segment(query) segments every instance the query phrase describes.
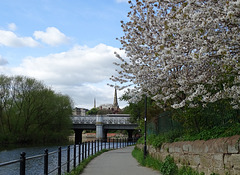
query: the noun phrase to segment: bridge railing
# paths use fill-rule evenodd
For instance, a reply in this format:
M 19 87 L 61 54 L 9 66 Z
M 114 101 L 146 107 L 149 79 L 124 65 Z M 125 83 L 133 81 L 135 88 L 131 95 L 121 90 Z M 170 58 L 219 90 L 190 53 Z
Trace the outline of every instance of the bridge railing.
M 102 122 L 104 123 L 102 124 L 131 124 L 130 120 L 130 116 L 128 115 L 115 115 L 117 116 L 111 115 L 105 115 L 101 116 L 72 116 L 72 118 L 71 118 L 73 123 L 76 124 L 96 124 L 96 121 L 97 117 L 100 117 Z
M 75 116 L 71 117 L 73 123 L 76 124 L 96 124 L 96 116 Z
M 27 154 L 23 151 L 20 155 L 20 159 L 6 162 L 0 163 L 0 168 L 8 166 L 14 164 L 19 163 L 19 172 L 14 172 L 14 174 L 18 174 L 22 175 L 35 173 L 40 174 L 48 175 L 49 174 L 56 174 L 60 175 L 69 172 L 75 168 L 82 163 L 82 161 L 104 149 L 116 149 L 121 148 L 132 145 L 136 143 L 137 139 L 110 139 L 110 138 L 106 141 L 101 140 L 97 140 L 90 142 L 84 142 L 80 144 L 70 145 L 63 149 L 59 146 L 58 150 L 52 152 L 48 152 L 48 149 L 45 149 L 44 153 L 42 154 L 29 157 L 26 157 Z M 34 164 L 38 167 L 34 167 L 34 171 L 39 171 L 37 172 L 30 172 L 33 171 L 27 168 L 26 163 L 27 161 L 31 161 L 41 158 L 43 162 L 41 163 L 42 167 L 37 164 Z M 56 159 L 50 161 L 50 156 L 57 157 Z M 9 174 L 7 173 L 5 168 L 4 173 Z M 50 165 L 52 162 L 55 166 Z

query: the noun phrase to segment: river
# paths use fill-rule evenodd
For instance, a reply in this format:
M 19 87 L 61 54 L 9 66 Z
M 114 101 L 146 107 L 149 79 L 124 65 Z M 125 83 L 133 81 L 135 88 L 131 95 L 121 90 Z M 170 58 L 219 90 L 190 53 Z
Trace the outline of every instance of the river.
M 10 150 L 4 150 L 0 152 L 0 163 L 1 163 L 14 160 L 19 160 L 21 152 L 25 152 L 27 158 L 33 156 L 44 154 L 44 150 L 48 148 L 49 156 L 48 160 L 49 162 L 49 172 L 57 167 L 58 160 L 58 156 L 57 149 L 58 151 L 58 146 L 41 146 L 39 147 L 32 147 L 18 148 Z M 26 175 L 40 175 L 44 174 L 44 157 L 42 156 L 39 158 L 35 158 L 30 160 L 26 160 Z M 18 175 L 20 171 L 20 162 L 9 165 L 0 167 L 0 175 Z M 67 146 L 62 146 L 62 164 L 64 164 L 67 160 Z M 113 143 L 110 143 L 110 147 L 113 148 L 120 147 L 120 145 L 116 143 L 115 143 L 113 147 Z M 73 157 L 73 146 L 71 146 L 70 153 L 70 161 Z M 67 166 L 66 168 L 66 165 L 62 167 L 62 172 L 66 172 Z M 76 154 L 77 155 L 79 155 L 79 150 L 77 145 Z M 57 170 L 49 174 L 53 175 L 57 174 Z M 109 144 L 107 142 L 106 144 L 106 148 L 109 148 Z M 103 149 L 105 148 L 105 144 L 104 142 L 102 147 Z M 73 160 L 71 163 L 71 170 L 73 166 Z M 99 146 L 99 150 L 101 150 L 101 146 Z M 92 154 L 91 151 L 91 147 L 90 150 L 90 155 Z M 77 165 L 78 163 L 78 157 L 76 163 Z M 54 154 L 49 154 L 52 153 Z
M 37 155 L 44 154 L 44 150 L 47 148 L 50 152 L 56 151 L 58 150 L 58 146 L 51 146 L 49 147 L 35 147 L 17 148 L 17 149 L 1 151 L 0 154 L 0 163 L 6 162 L 7 161 L 18 160 L 20 157 L 21 152 L 26 152 L 26 157 L 34 156 Z M 28 160 L 26 162 L 26 174 L 29 175 L 38 175 L 43 174 L 43 156 L 39 158 Z M 20 163 L 16 163 L 14 164 L 9 165 L 1 167 L 0 168 L 0 175 L 15 175 L 19 174 L 20 170 Z M 57 153 L 53 154 L 54 155 L 49 156 L 49 169 L 53 169 L 57 166 L 57 162 L 58 158 Z M 66 153 L 62 152 L 62 162 L 66 162 Z M 61 148 L 64 150 L 67 147 L 65 146 Z M 52 173 L 56 175 L 56 171 Z

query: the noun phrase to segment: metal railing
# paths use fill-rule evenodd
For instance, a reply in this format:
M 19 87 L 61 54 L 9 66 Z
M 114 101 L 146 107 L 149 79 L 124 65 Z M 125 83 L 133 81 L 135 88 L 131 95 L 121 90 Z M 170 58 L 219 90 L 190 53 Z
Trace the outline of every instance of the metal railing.
M 44 153 L 42 154 L 37 155 L 29 157 L 26 157 L 26 153 L 22 152 L 20 155 L 20 159 L 16 160 L 8 161 L 9 162 L 0 163 L 0 168 L 6 166 L 14 164 L 19 163 L 20 169 L 19 167 L 20 175 L 25 175 L 27 171 L 26 165 L 26 161 L 30 161 L 34 159 L 44 158 L 43 159 L 43 167 L 41 168 L 44 175 L 52 174 L 53 173 L 57 171 L 57 174 L 60 175 L 63 173 L 69 172 L 78 166 L 83 160 L 88 158 L 90 156 L 94 155 L 100 151 L 104 149 L 116 149 L 121 148 L 135 144 L 137 140 L 135 139 L 110 139 L 110 137 L 107 141 L 99 140 L 97 140 L 89 142 L 84 142 L 80 144 L 68 146 L 64 149 L 61 148 L 63 147 L 58 147 L 58 150 L 52 152 L 48 152 L 48 149 L 45 149 Z M 57 166 L 51 169 L 49 167 L 49 156 L 51 156 L 52 155 L 57 155 Z M 67 159 L 64 163 L 62 160 L 62 156 L 64 152 L 65 152 Z M 63 169 L 64 166 L 66 166 L 66 169 Z M 78 150 L 78 155 L 77 152 L 77 148 Z
M 116 115 L 112 114 L 114 115 L 107 114 L 109 115 L 93 116 L 73 116 L 71 117 L 73 125 L 74 124 L 96 124 L 97 117 L 101 118 L 101 119 L 104 125 L 105 124 L 134 124 L 130 122 L 130 116 L 125 114 L 126 115 L 122 114 Z

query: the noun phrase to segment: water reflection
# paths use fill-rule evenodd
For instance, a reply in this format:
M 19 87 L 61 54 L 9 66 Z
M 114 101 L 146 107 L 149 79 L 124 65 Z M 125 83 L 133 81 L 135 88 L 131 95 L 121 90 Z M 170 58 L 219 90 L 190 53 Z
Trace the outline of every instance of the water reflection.
M 29 148 L 20 148 L 12 150 L 5 151 L 1 151 L 0 154 L 0 163 L 9 161 L 14 160 L 18 160 L 20 157 L 20 153 L 22 152 L 26 152 L 26 157 L 28 157 L 43 154 L 46 147 L 33 147 Z M 42 157 L 29 160 L 26 160 L 26 174 L 31 175 L 37 175 L 44 174 L 44 168 L 43 170 L 44 164 L 44 158 L 42 155 Z M 13 164 L 1 167 L 0 168 L 0 175 L 14 175 L 19 174 L 20 170 L 20 162 Z M 58 150 L 58 146 L 50 146 L 52 147 L 47 147 L 50 153 L 54 151 L 56 153 L 49 155 L 49 170 L 53 169 L 58 166 L 57 165 L 58 156 L 56 151 Z M 67 156 L 66 146 L 62 147 L 62 162 L 66 162 Z M 72 149 L 70 155 L 73 155 L 73 151 Z M 56 174 L 56 170 L 55 172 L 52 174 Z
M 58 163 L 58 146 L 42 146 L 38 147 L 30 147 L 20 148 L 9 150 L 5 150 L 0 152 L 0 163 L 1 163 L 14 160 L 19 160 L 21 152 L 25 152 L 27 158 L 33 156 L 39 155 L 43 155 L 46 148 L 47 150 L 48 148 L 49 158 L 48 156 L 49 168 L 49 172 L 56 168 Z M 29 175 L 40 175 L 44 174 L 44 157 L 42 156 L 43 157 L 35 158 L 30 160 L 26 160 L 26 174 Z M 0 168 L 0 175 L 16 175 L 20 173 L 20 162 L 13 164 L 1 167 Z M 62 146 L 62 155 L 61 160 L 62 158 L 62 165 L 63 164 L 68 161 L 67 160 L 67 146 Z M 73 151 L 73 146 L 71 146 L 70 153 L 70 160 L 74 159 L 73 158 L 74 150 Z M 113 147 L 113 143 L 110 143 L 110 147 L 113 148 L 120 147 L 120 145 L 116 143 L 115 142 Z M 83 138 L 83 141 L 95 141 L 95 138 Z M 108 149 L 109 147 L 108 143 L 103 143 L 102 148 L 106 148 Z M 67 167 L 66 168 L 66 163 L 62 168 L 62 172 L 66 172 Z M 77 145 L 76 151 L 76 155 L 79 155 L 79 148 Z M 73 161 L 71 161 L 70 169 L 74 168 L 73 167 Z M 57 174 L 57 170 L 53 171 L 55 172 L 49 173 L 52 174 Z M 76 160 L 76 165 L 79 165 L 78 158 Z M 93 150 L 93 149 L 91 148 L 89 150 L 91 156 L 92 154 L 91 150 Z M 99 143 L 99 150 L 101 150 L 101 147 Z M 90 146 L 91 147 L 91 143 Z

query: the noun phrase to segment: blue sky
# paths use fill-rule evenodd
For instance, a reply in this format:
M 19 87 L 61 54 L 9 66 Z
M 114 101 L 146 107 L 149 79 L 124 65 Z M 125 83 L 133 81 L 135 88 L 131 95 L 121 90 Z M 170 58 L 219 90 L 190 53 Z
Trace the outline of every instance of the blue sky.
M 43 82 L 57 92 L 68 95 L 73 99 L 75 106 L 80 107 L 89 108 L 93 108 L 93 99 L 96 98 L 98 105 L 109 103 L 113 103 L 113 99 L 114 89 L 106 85 L 110 82 L 109 77 L 114 74 L 116 68 L 113 64 L 117 59 L 114 55 L 114 50 L 123 55 L 123 51 L 119 51 L 120 42 L 115 39 L 123 36 L 120 20 L 128 21 L 127 14 L 130 9 L 127 0 L 36 0 L 1 0 L 0 13 L 0 73 L 7 75 L 23 75 L 35 78 Z M 121 107 L 125 106 L 127 102 L 119 102 Z M 117 96 L 121 96 L 123 92 L 119 91 Z

